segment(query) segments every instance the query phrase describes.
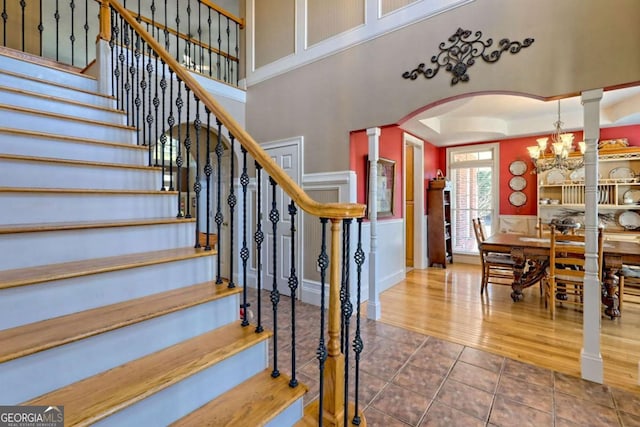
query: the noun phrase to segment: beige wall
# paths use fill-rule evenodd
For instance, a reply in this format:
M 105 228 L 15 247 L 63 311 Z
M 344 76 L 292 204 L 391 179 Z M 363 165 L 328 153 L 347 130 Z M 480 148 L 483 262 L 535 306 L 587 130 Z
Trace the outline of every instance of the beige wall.
M 263 66 L 295 52 L 295 30 L 294 19 L 295 17 L 294 0 L 261 0 L 255 2 L 255 67 Z
M 383 15 L 392 12 L 400 8 L 408 5 L 419 0 L 380 0 L 381 14 Z
M 347 1 L 339 0 L 307 0 L 307 32 L 307 45 L 311 46 L 324 40 L 330 37 L 364 24 L 364 0 L 351 0 Z
M 421 107 L 449 97 L 488 91 L 505 91 L 531 94 L 542 97 L 579 93 L 583 90 L 640 81 L 640 24 L 640 0 L 537 0 L 533 8 L 531 0 L 477 0 L 469 4 L 436 16 L 252 86 L 248 88 L 247 118 L 248 130 L 259 141 L 279 140 L 294 135 L 303 135 L 305 139 L 305 172 L 348 170 L 349 131 L 394 123 Z M 527 37 L 535 38 L 535 44 L 515 55 L 505 54 L 497 63 L 487 64 L 480 60 L 469 70 L 470 82 L 450 86 L 450 76 L 442 70 L 434 79 L 404 80 L 401 75 L 437 53 L 437 46 L 455 32 L 458 27 L 483 31 L 483 38 L 522 40 Z

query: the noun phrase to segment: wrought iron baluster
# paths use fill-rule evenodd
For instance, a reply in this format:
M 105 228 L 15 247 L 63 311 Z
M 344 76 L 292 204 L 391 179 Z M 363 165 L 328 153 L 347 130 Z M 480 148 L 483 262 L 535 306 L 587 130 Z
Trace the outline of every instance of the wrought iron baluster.
M 40 0 L 39 3 L 39 23 L 37 29 L 38 27 L 39 35 L 39 55 L 43 57 L 43 33 L 44 29 L 43 22 L 43 13 L 42 0 Z M 5 24 L 5 32 L 6 30 L 6 22 Z M 6 37 L 6 31 L 5 33 L 5 39 Z M 5 0 L 5 4 L 6 4 L 6 0 Z
M 90 26 L 89 28 L 88 10 L 89 6 L 88 4 L 88 0 L 85 0 L 85 23 L 83 27 L 85 31 L 85 65 L 89 65 L 89 36 L 88 38 Z
M 127 114 L 129 113 L 125 109 L 125 75 L 127 72 L 124 66 L 125 64 L 125 52 L 124 48 L 125 28 L 125 22 L 122 16 L 118 15 L 119 17 L 119 27 L 120 37 L 118 61 L 119 61 L 120 85 L 119 91 L 120 105 L 120 110 Z M 127 117 L 127 123 L 128 121 L 128 115 Z
M 217 79 L 221 79 L 220 59 L 221 45 L 222 40 L 221 35 L 221 14 L 217 11 L 218 17 L 218 40 L 217 38 L 218 45 L 217 60 L 216 64 L 217 68 Z
M 184 142 L 185 150 L 185 154 L 183 163 L 185 164 L 186 176 L 184 186 L 186 194 L 185 196 L 186 202 L 186 213 L 185 218 L 192 218 L 191 212 L 190 193 L 190 163 L 191 141 L 191 126 L 189 126 L 190 120 L 190 93 L 191 89 L 185 84 L 186 98 L 186 116 L 185 123 L 187 124 L 185 133 L 186 133 Z
M 264 240 L 264 234 L 262 230 L 262 200 L 261 202 L 262 188 L 261 177 L 262 169 L 261 165 L 256 160 L 255 164 L 256 172 L 257 194 L 257 204 L 256 208 L 257 218 L 256 230 L 254 238 L 256 243 L 257 271 L 257 325 L 255 331 L 257 333 L 263 332 L 261 312 L 262 305 L 261 301 L 262 281 L 262 244 Z
M 56 61 L 60 60 L 59 59 L 59 48 L 60 44 L 59 39 L 59 23 L 60 17 L 58 0 L 56 0 L 55 5 L 55 11 L 54 16 L 56 23 Z
M 173 127 L 175 124 L 175 118 L 173 114 L 173 107 L 174 103 L 170 99 L 169 106 L 169 115 L 167 121 L 169 125 L 169 135 L 166 139 L 172 139 L 169 141 L 169 157 L 168 161 L 169 165 L 169 181 L 169 191 L 174 191 L 173 178 L 173 139 Z M 173 70 L 169 67 L 169 95 L 172 96 L 173 92 Z
M 247 303 L 247 265 L 250 253 L 247 243 L 247 231 L 248 227 L 247 222 L 247 194 L 248 186 L 250 181 L 247 169 L 247 151 L 244 146 L 241 145 L 242 159 L 242 172 L 240 178 L 240 183 L 242 187 L 242 200 L 243 214 L 242 237 L 242 247 L 240 253 L 243 269 L 243 273 L 242 277 L 243 283 L 243 300 L 242 305 L 243 311 L 242 326 L 248 326 L 247 311 L 249 305 Z
M 148 165 L 151 167 L 155 160 L 155 166 L 157 166 L 158 148 L 157 140 L 152 137 L 153 124 L 155 120 L 152 109 L 153 102 L 155 102 L 155 97 L 152 101 L 153 84 L 153 80 L 155 80 L 156 96 L 157 98 L 157 75 L 153 73 L 155 70 L 152 61 L 152 54 L 153 52 L 149 45 L 147 45 L 147 61 L 146 68 L 148 80 L 148 96 L 147 100 L 148 110 L 145 120 L 147 127 L 147 134 L 149 149 L 149 161 Z M 152 154 L 151 146 L 153 146 L 154 154 L 153 156 Z M 156 117 L 157 115 L 157 105 L 156 108 Z
M 202 187 L 200 182 L 201 178 L 200 172 L 201 168 L 200 159 L 200 133 L 201 127 L 200 112 L 200 100 L 194 94 L 195 104 L 195 111 L 196 109 L 194 124 L 194 128 L 196 136 L 196 170 L 193 189 L 194 189 L 196 203 L 195 207 L 196 221 L 196 228 L 195 235 L 196 239 L 195 248 L 200 248 L 201 246 L 199 237 L 201 228 L 201 218 L 202 216 L 200 212 L 200 194 Z
M 166 101 L 165 103 L 166 95 L 167 84 L 166 77 L 166 65 L 163 59 L 161 62 L 162 66 L 162 77 L 160 83 L 161 92 L 162 96 L 162 117 L 163 127 L 162 132 L 160 136 L 161 150 L 161 165 L 162 171 L 161 190 L 166 190 L 164 181 L 164 177 L 166 172 L 165 157 L 165 148 L 167 140 L 166 132 L 164 126 L 165 109 Z
M 273 261 L 272 267 L 273 271 L 272 289 L 270 292 L 270 300 L 272 304 L 273 316 L 273 362 L 274 366 L 271 375 L 274 378 L 278 377 L 280 373 L 278 369 L 277 350 L 278 327 L 277 326 L 277 311 L 280 298 L 280 294 L 278 290 L 277 273 L 277 241 L 276 237 L 277 233 L 277 224 L 280 218 L 279 212 L 277 208 L 277 201 L 276 188 L 277 184 L 273 178 L 269 176 L 269 181 L 272 191 L 271 190 L 272 196 L 271 209 L 269 213 L 269 219 L 272 224 L 273 242 L 272 250 L 273 249 L 272 257 Z
M 74 0 L 71 0 L 70 4 L 71 16 L 71 34 L 69 38 L 69 39 L 71 43 L 71 65 L 75 65 L 74 57 L 75 55 L 75 27 L 74 23 L 75 17 L 75 4 Z
M 211 186 L 210 184 L 212 171 L 210 151 L 210 138 L 211 134 L 210 129 L 210 123 L 211 113 L 207 106 L 205 110 L 207 118 L 207 122 L 206 145 L 206 154 L 207 156 L 205 168 L 206 184 L 206 239 L 205 250 L 211 250 L 210 241 L 210 224 L 211 202 L 210 198 L 211 194 Z
M 139 76 L 141 75 L 140 83 L 139 85 L 142 90 L 142 95 L 140 96 L 142 109 L 142 113 L 139 117 L 139 125 L 142 131 L 142 137 L 143 145 L 148 145 L 148 166 L 151 166 L 152 162 L 152 146 L 147 136 L 147 89 L 149 86 L 145 73 L 146 67 L 144 62 L 145 58 L 143 54 L 147 48 L 146 42 L 142 38 L 140 39 L 141 45 L 139 53 L 142 59 L 141 60 L 142 67 L 137 69 L 137 72 Z M 148 97 L 150 101 L 151 92 L 150 87 Z M 149 112 L 151 111 L 149 101 Z
M 139 66 L 141 53 L 140 48 L 140 38 L 138 34 L 134 32 L 132 27 L 132 34 L 135 34 L 134 52 L 135 64 L 132 62 L 130 70 L 132 83 L 135 75 L 135 84 L 133 88 L 134 96 L 135 113 L 133 123 L 136 128 L 136 135 L 137 145 L 141 145 L 140 136 L 140 132 L 141 128 L 140 123 L 140 109 L 142 102 L 140 96 L 140 86 L 139 77 L 140 79 Z M 147 142 L 143 139 L 142 143 Z M 143 125 L 141 129 L 145 129 Z
M 191 47 L 191 0 L 188 0 L 186 9 L 187 13 L 187 29 L 185 45 L 185 50 L 187 55 L 189 59 L 189 63 L 187 65 L 187 69 L 195 69 L 195 61 L 192 56 Z
M 237 22 L 235 25 L 236 44 L 235 42 L 235 58 L 239 58 L 239 25 Z M 239 84 L 239 61 L 240 60 L 236 59 L 236 69 L 235 76 L 236 76 L 235 83 L 237 87 Z
M 3 20 L 3 46 L 6 46 L 7 44 L 6 36 L 6 32 L 8 16 L 6 8 L 6 1 L 8 0 L 3 0 L 3 10 L 1 15 Z M 42 7 L 39 8 L 42 10 Z M 42 22 L 42 19 L 39 20 Z
M 21 49 L 24 53 L 25 49 L 25 15 L 26 1 L 24 0 L 20 0 L 19 4 L 21 8 Z
M 179 11 L 180 9 L 179 4 L 179 0 L 176 0 L 176 9 L 175 7 L 176 15 L 175 19 L 176 27 L 176 55 L 175 57 L 176 61 L 180 62 L 179 58 L 180 46 L 180 16 Z
M 129 67 L 130 41 L 130 27 L 125 21 L 125 30 L 123 34 L 124 38 L 124 45 L 126 52 L 124 55 L 124 59 L 125 63 L 123 67 L 123 72 L 126 76 L 125 84 L 124 88 L 126 93 L 125 98 L 125 110 L 127 118 L 127 125 L 131 125 L 132 116 L 131 118 L 130 99 L 130 92 L 131 88 L 130 79 Z
M 182 88 L 182 80 L 178 77 L 176 77 L 177 91 L 176 103 L 177 111 L 177 134 L 176 155 L 176 173 L 177 175 L 176 182 L 178 194 L 178 207 L 177 218 L 184 218 L 184 211 L 181 205 L 182 185 L 182 170 L 183 162 L 181 146 L 182 146 L 181 131 L 181 124 L 182 120 L 181 116 L 182 108 L 184 104 L 182 97 L 181 86 Z M 173 143 L 176 139 L 172 139 L 171 147 L 173 147 Z M 188 205 L 188 200 L 184 202 Z
M 208 41 L 209 53 L 209 75 L 211 78 L 212 74 L 212 57 L 210 48 L 211 46 L 212 41 L 211 36 L 211 26 L 212 22 L 211 13 L 211 8 L 208 7 L 208 17 L 207 21 L 208 25 L 208 33 L 209 37 Z
M 292 376 L 289 382 L 289 387 L 296 387 L 298 383 L 296 376 L 296 344 L 295 340 L 296 336 L 296 316 L 295 307 L 296 297 L 298 286 L 298 280 L 296 270 L 295 245 L 296 239 L 295 235 L 296 231 L 295 222 L 297 209 L 293 200 L 292 199 L 288 207 L 288 211 L 290 218 L 291 247 L 290 254 L 290 274 L 288 280 L 288 286 L 290 291 L 291 309 L 291 349 L 292 361 L 291 372 Z
M 230 70 L 230 60 L 229 55 L 226 55 L 225 60 L 225 76 L 224 80 L 225 82 L 229 82 L 231 81 L 231 77 L 229 72 Z M 226 19 L 227 23 L 226 27 L 227 43 L 225 52 L 230 54 L 230 19 L 228 16 Z
M 169 51 L 170 41 L 168 22 L 167 7 L 167 0 L 164 0 L 164 26 L 165 46 L 165 50 Z
M 221 191 L 222 183 L 221 179 L 222 171 L 222 157 L 223 153 L 222 134 L 222 124 L 219 119 L 216 118 L 217 128 L 218 133 L 217 136 L 217 142 L 215 150 L 217 158 L 217 183 L 216 187 L 217 197 L 217 209 L 215 217 L 215 221 L 217 226 L 217 236 L 218 240 L 217 245 L 220 251 L 222 238 L 221 233 L 221 228 L 223 220 L 221 196 Z M 217 263 L 216 284 L 222 284 L 221 270 L 221 254 L 219 253 L 217 257 Z
M 116 61 L 115 46 L 118 39 L 118 29 L 117 22 L 114 10 L 110 8 L 111 18 L 111 38 L 109 44 L 111 51 L 111 62 L 114 68 L 113 71 L 113 75 L 114 77 L 111 82 L 112 89 L 111 94 L 116 100 L 116 108 L 120 109 L 120 101 L 118 96 L 116 96 L 116 92 L 118 85 L 118 79 L 119 73 L 118 62 Z
M 319 344 L 316 353 L 317 358 L 319 362 L 319 417 L 318 422 L 320 427 L 322 427 L 323 423 L 324 385 L 324 366 L 328 355 L 328 351 L 325 342 L 325 313 L 326 305 L 325 300 L 326 288 L 326 275 L 329 262 L 326 245 L 326 229 L 328 218 L 321 218 L 321 251 L 318 260 L 318 266 L 320 270 L 321 283 L 320 310 L 320 333 Z
M 361 298 L 362 268 L 365 260 L 365 254 L 362 245 L 362 218 L 357 218 L 358 227 L 357 242 L 357 248 L 355 254 L 356 272 L 357 276 L 356 291 L 356 325 L 355 336 L 353 342 L 353 349 L 355 354 L 354 403 L 355 404 L 354 415 L 352 422 L 355 425 L 361 425 L 361 420 L 359 413 L 359 383 L 360 357 L 364 347 L 361 335 L 361 326 L 360 322 L 361 316 L 360 310 Z
M 235 284 L 233 279 L 234 263 L 234 215 L 237 199 L 235 195 L 234 184 L 235 171 L 234 164 L 235 138 L 229 131 L 230 145 L 230 169 L 229 192 L 227 200 L 229 207 L 229 277 L 228 288 L 235 288 Z
M 353 308 L 350 297 L 349 283 L 350 277 L 350 228 L 352 219 L 348 218 L 343 220 L 343 238 L 342 269 L 342 278 L 344 293 L 344 301 L 342 307 L 342 323 L 344 327 L 341 339 L 341 347 L 343 348 L 344 360 L 344 408 L 348 408 L 349 363 L 349 326 L 351 317 L 353 312 Z M 348 425 L 348 410 L 344 410 L 344 426 Z
M 198 25 L 197 29 L 198 39 L 200 49 L 199 58 L 198 56 L 199 64 L 199 72 L 203 74 L 203 62 L 204 58 L 203 54 L 202 31 L 201 18 L 202 20 L 201 13 L 201 2 L 202 1 L 198 0 Z M 194 49 L 197 50 L 197 47 Z

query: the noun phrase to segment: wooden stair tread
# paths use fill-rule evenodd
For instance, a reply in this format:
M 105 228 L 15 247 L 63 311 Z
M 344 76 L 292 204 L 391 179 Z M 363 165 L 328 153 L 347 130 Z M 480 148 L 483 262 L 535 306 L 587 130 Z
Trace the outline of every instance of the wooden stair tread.
M 160 195 L 174 194 L 177 195 L 179 191 L 146 190 L 128 189 L 130 190 L 114 189 L 96 189 L 74 188 L 48 188 L 26 187 L 0 187 L 0 193 L 45 193 L 54 194 L 58 193 L 93 194 L 112 194 L 135 195 L 153 194 Z
M 78 122 L 86 123 L 94 125 L 117 128 L 119 129 L 135 131 L 135 127 L 128 125 L 83 118 L 74 116 L 28 108 L 5 104 L 0 104 L 0 110 L 10 110 L 37 115 L 41 117 L 45 116 L 57 119 Z
M 155 218 L 131 220 L 91 221 L 63 222 L 23 224 L 10 224 L 0 225 L 0 235 L 5 234 L 56 231 L 107 228 L 153 225 L 168 224 L 190 222 L 195 222 L 197 218 L 183 218 L 170 217 L 166 218 Z
M 89 275 L 145 266 L 205 256 L 211 256 L 218 253 L 214 250 L 206 251 L 200 248 L 185 247 L 181 248 L 131 254 L 54 264 L 0 271 L 0 289 L 8 288 Z
M 29 91 L 24 89 L 0 85 L 0 91 L 12 92 L 17 93 L 24 95 L 45 99 L 61 103 L 71 104 L 87 108 L 105 111 L 120 114 L 124 116 L 124 111 L 113 108 L 97 105 L 91 103 L 87 103 L 71 99 L 59 97 L 42 93 Z
M 93 139 L 88 138 L 54 134 L 36 131 L 0 127 L 0 133 L 7 133 L 21 135 L 27 137 L 31 137 L 63 140 L 78 143 L 84 143 L 105 145 L 116 146 L 130 149 L 148 151 L 148 146 L 136 145 L 127 143 Z
M 282 375 L 272 379 L 270 370 L 265 370 L 242 383 L 170 425 L 174 427 L 196 426 L 201 427 L 209 426 L 213 427 L 224 426 L 263 426 L 279 413 L 305 394 L 308 390 L 306 386 L 301 384 L 293 388 L 289 386 L 289 377 Z
M 239 320 L 170 347 L 43 395 L 24 403 L 26 405 L 48 405 L 52 402 L 60 402 L 65 408 L 65 425 L 89 425 L 106 417 L 216 364 L 270 337 L 270 332 L 255 333 L 253 327 L 241 327 Z
M 13 160 L 31 162 L 38 162 L 53 163 L 74 166 L 85 166 L 98 167 L 122 169 L 132 169 L 146 171 L 160 171 L 163 169 L 159 166 L 152 166 L 117 163 L 102 162 L 83 160 L 77 160 L 56 158 L 32 156 L 12 154 L 0 154 L 0 159 Z
M 242 288 L 238 287 L 231 289 L 227 287 L 228 281 L 216 286 L 214 281 L 199 284 L 155 294 L 114 304 L 37 322 L 0 331 L 0 342 L 4 343 L 0 350 L 0 363 L 25 356 L 140 322 L 183 309 L 218 299 L 241 292 Z

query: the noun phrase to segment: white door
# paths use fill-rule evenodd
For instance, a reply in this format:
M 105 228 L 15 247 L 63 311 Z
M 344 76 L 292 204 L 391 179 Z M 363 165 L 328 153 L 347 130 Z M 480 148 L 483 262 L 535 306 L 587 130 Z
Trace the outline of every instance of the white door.
M 292 245 L 291 222 L 288 208 L 291 201 L 289 197 L 280 187 L 276 185 L 275 198 L 275 206 L 279 215 L 275 236 L 273 230 L 273 224 L 270 220 L 270 216 L 273 206 L 273 189 L 269 182 L 269 178 L 263 170 L 262 179 L 262 226 L 265 236 L 263 247 L 263 285 L 265 289 L 272 289 L 274 280 L 274 267 L 275 269 L 275 278 L 279 292 L 284 295 L 290 295 L 290 290 L 288 286 L 288 281 L 291 271 L 291 255 Z M 279 166 L 295 181 L 299 184 L 299 169 L 298 158 L 299 148 L 297 144 L 278 145 L 266 150 Z M 301 284 L 300 257 L 302 252 L 298 245 L 299 240 L 301 210 L 296 205 L 297 211 L 295 218 L 296 241 L 295 245 L 296 261 L 296 274 Z M 274 265 L 274 240 L 276 244 L 275 268 Z

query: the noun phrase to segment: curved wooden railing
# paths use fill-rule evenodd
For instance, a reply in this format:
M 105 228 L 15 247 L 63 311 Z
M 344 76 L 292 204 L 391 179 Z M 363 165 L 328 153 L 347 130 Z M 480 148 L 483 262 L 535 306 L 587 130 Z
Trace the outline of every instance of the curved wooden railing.
M 262 170 L 268 173 L 273 194 L 271 199 L 275 200 L 275 187 L 276 183 L 294 202 L 289 206 L 289 213 L 292 217 L 296 211 L 295 205 L 310 215 L 320 218 L 323 237 L 318 266 L 321 271 L 321 307 L 322 319 L 320 323 L 320 341 L 317 352 L 320 363 L 320 395 L 319 402 L 308 406 L 306 416 L 311 422 L 326 426 L 344 426 L 349 423 L 366 425 L 357 404 L 357 396 L 355 405 L 347 405 L 348 387 L 349 383 L 348 355 L 353 345 L 357 365 L 363 345 L 359 333 L 359 305 L 360 288 L 358 287 L 356 303 L 356 339 L 350 343 L 349 325 L 353 310 L 349 292 L 349 269 L 351 249 L 349 248 L 351 219 L 358 219 L 358 247 L 354 254 L 355 263 L 358 267 L 358 284 L 365 255 L 361 245 L 361 222 L 365 212 L 365 205 L 350 203 L 321 203 L 314 200 L 294 181 L 278 165 L 240 124 L 197 81 L 153 36 L 147 32 L 140 22 L 117 0 L 101 0 L 101 37 L 113 46 L 119 47 L 118 57 L 127 59 L 120 59 L 119 69 L 134 73 L 137 68 L 144 69 L 144 59 L 140 68 L 137 60 L 147 52 L 155 54 L 147 56 L 150 63 L 152 55 L 162 61 L 162 82 L 166 88 L 164 72 L 166 66 L 172 74 L 168 80 L 177 85 L 177 99 L 168 102 L 162 101 L 162 106 L 184 105 L 188 108 L 189 99 L 185 105 L 180 94 L 182 85 L 192 94 L 196 101 L 204 106 L 207 114 L 212 113 L 217 121 L 218 144 L 220 143 L 221 125 L 229 131 L 232 145 L 235 140 L 241 144 L 243 152 L 251 155 L 256 162 L 258 175 Z M 138 41 L 127 40 L 114 42 L 111 38 L 111 29 L 117 30 L 117 26 L 113 27 L 110 21 L 112 10 L 135 32 L 143 44 L 142 48 L 138 49 Z M 177 126 L 178 141 L 181 141 L 180 134 L 181 115 L 178 109 L 178 119 L 176 124 L 172 112 L 168 113 L 170 120 L 168 133 L 172 135 Z M 328 278 L 328 298 L 329 304 L 326 316 L 327 324 L 326 334 L 328 338 L 325 345 L 324 313 L 325 302 L 325 278 Z M 274 285 L 270 295 L 274 308 L 274 317 L 279 296 L 274 273 Z M 240 181 L 244 181 L 242 192 L 246 193 L 246 182 L 250 180 L 246 175 L 246 157 L 244 157 L 242 175 Z M 240 255 L 244 262 L 245 270 L 249 251 L 245 241 Z M 132 121 L 144 124 L 144 105 L 142 114 L 135 112 Z M 297 281 L 294 270 L 288 281 L 291 291 L 295 293 L 292 283 Z M 274 234 L 279 213 L 273 214 L 274 220 L 270 212 L 269 219 L 273 224 Z M 326 248 L 326 230 L 329 223 L 330 247 Z M 277 358 L 274 353 L 275 366 L 272 376 L 278 376 Z M 220 231 L 221 218 L 219 205 L 216 220 Z M 277 329 L 274 319 L 274 349 L 277 349 L 276 337 Z M 260 174 L 258 176 L 258 205 L 260 202 Z M 218 156 L 219 164 L 221 147 L 218 145 L 215 151 Z M 230 244 L 233 245 L 233 222 L 230 237 Z M 260 309 L 258 308 L 258 326 L 256 330 L 260 329 Z M 126 103 L 127 108 L 134 103 L 131 97 Z M 248 325 L 246 316 L 243 320 L 243 326 Z M 242 307 L 247 308 L 246 295 Z M 218 184 L 218 201 L 220 198 L 220 184 Z M 295 383 L 295 369 L 291 368 L 294 373 L 293 383 Z M 357 390 L 358 379 L 356 374 L 355 382 Z M 232 223 L 234 216 L 232 211 L 230 219 Z M 234 271 L 231 259 L 230 271 Z M 260 252 L 261 241 L 256 252 Z M 233 166 L 230 174 L 234 175 Z M 219 276 L 216 283 L 221 283 Z M 243 221 L 246 227 L 246 216 Z M 151 99 L 150 91 L 147 98 Z M 145 87 L 150 84 L 145 81 Z M 148 135 L 151 139 L 151 130 Z M 259 258 L 257 264 L 261 265 Z M 292 260 L 291 265 L 296 265 Z

